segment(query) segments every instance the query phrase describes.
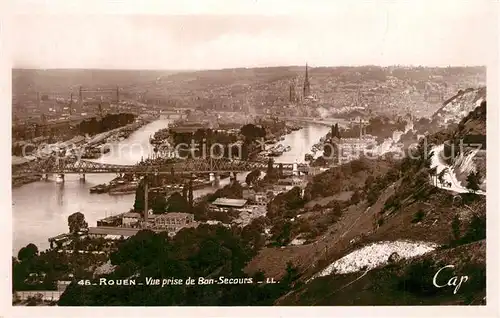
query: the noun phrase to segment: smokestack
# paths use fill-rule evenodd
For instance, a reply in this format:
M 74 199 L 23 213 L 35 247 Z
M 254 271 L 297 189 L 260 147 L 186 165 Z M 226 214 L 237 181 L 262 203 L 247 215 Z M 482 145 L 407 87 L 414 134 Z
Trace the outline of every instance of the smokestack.
M 145 191 L 144 200 L 144 222 L 147 222 L 148 218 L 148 181 L 147 176 L 145 177 L 144 178 L 145 183 L 144 187 Z
M 70 94 L 69 109 L 69 114 L 72 115 L 72 107 L 73 97 L 72 99 L 73 94 L 71 92 Z
M 363 133 L 362 132 L 363 126 L 361 116 L 360 119 L 360 140 L 362 137 Z

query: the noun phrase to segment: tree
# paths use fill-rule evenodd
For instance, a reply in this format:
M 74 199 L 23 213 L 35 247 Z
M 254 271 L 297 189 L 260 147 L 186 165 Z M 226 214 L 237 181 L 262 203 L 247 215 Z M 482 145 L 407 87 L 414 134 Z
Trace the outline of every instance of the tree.
M 283 165 L 282 163 L 279 164 L 278 173 L 279 177 L 282 178 L 284 176 Z
M 287 262 L 286 273 L 284 277 L 283 278 L 283 282 L 288 286 L 290 286 L 299 276 L 298 268 L 294 266 L 292 262 L 288 261 L 290 262 Z
M 258 169 L 256 169 L 252 171 L 246 176 L 245 181 L 248 184 L 246 185 L 251 185 L 255 183 L 257 181 L 261 174 L 261 171 Z
M 274 162 L 272 158 L 269 158 L 268 161 L 267 167 L 266 174 L 265 178 L 269 180 L 271 180 L 275 178 L 276 176 L 274 166 L 273 167 Z
M 188 188 L 186 184 L 184 184 L 182 191 L 182 196 L 186 201 L 188 197 Z
M 75 234 L 81 231 L 88 229 L 88 225 L 83 214 L 79 212 L 76 212 L 69 216 L 68 219 L 69 232 L 72 234 Z
M 183 197 L 180 193 L 176 192 L 174 192 L 169 198 L 166 203 L 167 207 L 167 212 L 189 212 L 189 204 L 185 197 Z
M 429 169 L 429 175 L 430 175 L 432 179 L 433 185 L 437 185 L 435 180 L 436 180 L 437 167 L 436 167 Z
M 193 191 L 193 181 L 191 178 L 189 182 L 188 197 L 188 201 L 190 209 L 194 208 L 193 207 L 194 202 Z
M 479 190 L 480 175 L 479 172 L 475 173 L 472 170 L 467 177 L 467 183 L 466 187 L 470 192 L 475 193 Z
M 443 169 L 438 175 L 437 177 L 440 184 L 443 185 L 444 183 L 444 176 L 446 172 L 446 169 Z
M 291 237 L 292 223 L 288 221 L 283 222 L 279 222 L 272 227 L 271 232 L 274 240 L 281 246 L 287 245 L 291 240 Z
M 143 178 L 139 183 L 137 188 L 136 191 L 134 205 L 134 210 L 136 211 L 140 211 L 140 212 L 144 211 L 145 204 L 144 199 L 145 201 L 145 182 L 148 182 Z
M 275 218 L 289 217 L 293 217 L 297 214 L 297 210 L 303 206 L 304 201 L 301 196 L 301 190 L 299 187 L 295 187 L 287 192 L 278 194 L 268 205 L 268 217 L 272 219 Z
M 350 199 L 351 204 L 358 204 L 360 202 L 361 198 L 361 196 L 358 190 L 355 190 Z
M 311 166 L 320 167 L 324 167 L 328 164 L 327 163 L 326 159 L 322 156 L 318 157 L 311 165 Z
M 257 125 L 251 124 L 245 124 L 240 130 L 240 132 L 247 140 L 252 141 L 256 140 L 257 138 L 261 138 L 265 137 L 266 133 L 264 128 L 256 126 Z
M 22 248 L 19 250 L 17 258 L 22 262 L 31 260 L 36 256 L 38 255 L 39 251 L 36 245 L 32 243 L 31 243 L 26 246 Z
M 166 211 L 167 203 L 165 196 L 166 195 L 161 194 L 157 194 L 153 199 L 152 204 L 152 208 L 153 214 L 162 214 Z

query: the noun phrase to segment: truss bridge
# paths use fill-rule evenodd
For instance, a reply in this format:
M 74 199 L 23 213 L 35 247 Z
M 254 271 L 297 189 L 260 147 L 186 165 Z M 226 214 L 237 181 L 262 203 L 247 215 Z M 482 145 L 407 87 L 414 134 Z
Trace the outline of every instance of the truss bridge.
M 106 164 L 93 161 L 51 157 L 48 159 L 35 161 L 28 164 L 13 171 L 13 175 L 19 176 L 23 175 L 44 174 L 84 174 L 107 173 L 130 173 L 140 175 L 149 174 L 194 173 L 231 172 L 244 172 L 256 169 L 267 169 L 268 162 L 261 162 L 240 160 L 218 159 L 188 159 L 177 162 L 160 164 L 143 163 L 139 163 L 135 165 L 128 165 Z M 288 163 L 273 163 L 273 167 L 278 169 L 281 165 L 284 171 L 308 172 L 308 166 L 304 164 Z

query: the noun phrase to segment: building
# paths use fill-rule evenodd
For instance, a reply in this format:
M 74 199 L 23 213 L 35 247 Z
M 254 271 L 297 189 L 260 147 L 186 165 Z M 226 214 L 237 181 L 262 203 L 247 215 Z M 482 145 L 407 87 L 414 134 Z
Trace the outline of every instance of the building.
M 167 231 L 169 236 L 174 236 L 180 230 L 184 228 L 197 227 L 198 223 L 194 219 L 194 214 L 184 213 L 171 212 L 166 214 L 155 215 L 153 221 L 153 228 L 157 230 Z
M 72 281 L 57 281 L 57 290 L 43 290 L 21 291 L 16 291 L 13 297 L 19 301 L 25 301 L 31 298 L 37 298 L 43 301 L 58 301 L 60 297 L 64 292 L 67 287 Z
M 247 206 L 241 209 L 239 209 L 240 212 L 237 219 L 234 220 L 233 223 L 243 227 L 247 225 L 254 219 L 259 217 L 264 216 L 267 214 L 267 207 L 262 205 L 247 205 Z
M 129 225 L 136 223 L 141 220 L 142 216 L 140 213 L 133 212 L 129 212 L 122 215 L 122 225 L 126 226 Z
M 163 227 L 172 226 L 180 227 L 194 222 L 194 214 L 176 212 L 164 213 L 166 214 L 155 215 L 153 222 L 156 227 L 160 227 L 165 226 Z
M 305 98 L 310 96 L 311 95 L 310 90 L 310 85 L 308 73 L 308 66 L 306 62 L 305 76 L 303 88 L 303 97 Z
M 50 247 L 53 248 L 55 243 L 56 246 L 64 246 L 68 245 L 71 241 L 71 235 L 66 233 L 64 233 L 48 239 L 48 240 L 50 244 Z
M 343 138 L 338 141 L 337 145 L 339 153 L 338 156 L 340 163 L 342 163 L 357 159 L 364 155 L 367 150 L 370 146 L 376 145 L 375 137 L 366 135 L 361 138 Z
M 135 235 L 141 230 L 140 228 L 122 227 L 111 227 L 99 226 L 97 227 L 90 227 L 88 231 L 89 237 L 94 238 L 117 239 L 121 237 L 127 238 Z
M 242 208 L 246 205 L 247 201 L 246 199 L 235 199 L 223 198 L 218 198 L 211 204 L 219 208 Z

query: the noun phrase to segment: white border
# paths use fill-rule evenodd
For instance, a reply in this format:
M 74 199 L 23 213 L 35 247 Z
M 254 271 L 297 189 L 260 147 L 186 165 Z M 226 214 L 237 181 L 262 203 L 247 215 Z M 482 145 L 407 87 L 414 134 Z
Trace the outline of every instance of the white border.
M 487 250 L 488 262 L 487 271 L 488 285 L 487 289 L 488 305 L 483 307 L 292 307 L 247 307 L 243 309 L 236 307 L 190 307 L 156 307 L 145 308 L 139 307 L 117 308 L 107 307 L 83 308 L 53 307 L 11 307 L 11 244 L 0 244 L 4 260 L 1 264 L 2 279 L 0 315 L 10 317 L 37 317 L 41 316 L 87 317 L 176 316 L 218 317 L 293 316 L 354 316 L 358 317 L 387 316 L 426 317 L 430 316 L 449 317 L 495 317 L 499 316 L 498 298 L 498 232 L 499 218 L 497 209 L 500 205 L 498 191 L 499 170 L 495 163 L 500 162 L 499 153 L 494 147 L 498 142 L 499 131 L 498 64 L 498 41 L 496 36 L 500 29 L 497 23 L 498 9 L 496 2 L 479 0 L 478 5 L 487 3 L 491 4 L 491 16 L 485 17 L 484 32 L 491 33 L 491 46 L 476 49 L 489 51 L 491 55 L 488 65 L 488 146 L 487 177 L 489 195 L 487 199 L 488 214 L 487 221 L 488 239 Z M 10 108 L 11 102 L 11 61 L 9 55 L 9 42 L 16 41 L 15 30 L 6 33 L 5 26 L 15 13 L 63 14 L 90 14 L 94 13 L 131 14 L 255 14 L 269 15 L 278 14 L 327 14 L 341 7 L 343 2 L 339 1 L 315 0 L 302 1 L 292 0 L 257 0 L 223 1 L 213 0 L 191 1 L 186 0 L 178 1 L 110 1 L 83 0 L 79 1 L 60 0 L 42 1 L 17 1 L 0 2 L 0 33 L 2 38 L 0 42 L 0 57 L 2 69 L 0 77 L 0 96 L 4 113 L 1 117 L 3 133 L 0 134 L 6 149 L 2 154 L 2 166 L 0 178 L 4 181 L 2 194 L 3 216 L 1 237 L 3 242 L 12 242 L 12 236 L 10 155 L 11 114 Z M 449 9 L 453 11 L 453 6 L 456 1 L 440 0 L 450 2 Z M 44 200 L 34 196 L 33 200 Z

